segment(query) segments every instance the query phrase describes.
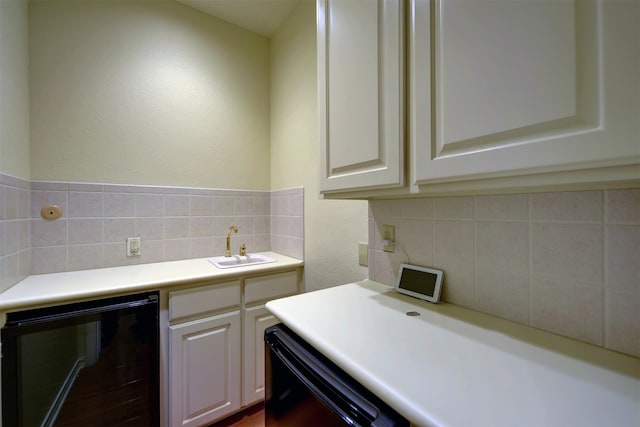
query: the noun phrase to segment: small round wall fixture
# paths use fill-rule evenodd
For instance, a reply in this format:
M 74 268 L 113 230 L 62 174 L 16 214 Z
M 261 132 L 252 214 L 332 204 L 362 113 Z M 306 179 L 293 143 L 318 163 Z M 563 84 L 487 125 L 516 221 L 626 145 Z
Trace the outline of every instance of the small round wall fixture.
M 44 207 L 43 207 L 41 211 L 41 215 L 44 219 L 49 220 L 55 220 L 61 217 L 62 215 L 62 210 L 59 206 L 55 205 L 48 205 Z

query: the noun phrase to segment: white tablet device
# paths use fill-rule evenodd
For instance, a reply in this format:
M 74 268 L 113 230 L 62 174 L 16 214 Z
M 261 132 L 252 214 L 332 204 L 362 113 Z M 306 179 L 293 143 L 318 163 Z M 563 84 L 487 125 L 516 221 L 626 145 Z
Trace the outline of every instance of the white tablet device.
M 418 266 L 406 264 L 401 264 L 399 270 L 395 286 L 395 291 L 431 302 L 436 303 L 439 301 L 442 286 L 443 272 L 439 270 Z

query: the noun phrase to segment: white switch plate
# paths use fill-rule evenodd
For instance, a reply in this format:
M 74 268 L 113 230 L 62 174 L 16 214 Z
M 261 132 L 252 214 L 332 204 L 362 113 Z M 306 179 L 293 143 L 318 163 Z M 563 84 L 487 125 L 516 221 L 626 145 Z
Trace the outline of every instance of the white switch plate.
M 126 239 L 126 253 L 127 257 L 140 256 L 141 254 L 141 237 L 130 237 Z
M 368 265 L 368 244 L 366 243 L 360 242 L 358 245 L 359 265 L 365 267 L 369 266 Z

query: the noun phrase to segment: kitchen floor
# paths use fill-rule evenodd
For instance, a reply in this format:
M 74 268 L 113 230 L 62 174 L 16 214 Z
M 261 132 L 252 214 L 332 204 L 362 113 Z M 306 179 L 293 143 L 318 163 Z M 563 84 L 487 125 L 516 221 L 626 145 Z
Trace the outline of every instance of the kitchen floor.
M 209 427 L 265 427 L 265 419 L 264 404 L 258 404 L 226 419 L 214 424 Z

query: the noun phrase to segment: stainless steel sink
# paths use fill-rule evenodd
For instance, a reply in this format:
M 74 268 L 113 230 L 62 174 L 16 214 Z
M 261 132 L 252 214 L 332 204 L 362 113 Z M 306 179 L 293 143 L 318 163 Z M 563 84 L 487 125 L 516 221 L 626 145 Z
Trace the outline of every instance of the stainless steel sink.
M 249 254 L 244 256 L 237 255 L 228 257 L 222 256 L 214 257 L 208 259 L 212 264 L 218 268 L 222 269 L 246 266 L 254 265 L 258 264 L 271 263 L 276 262 L 277 260 L 264 255 L 258 254 Z

